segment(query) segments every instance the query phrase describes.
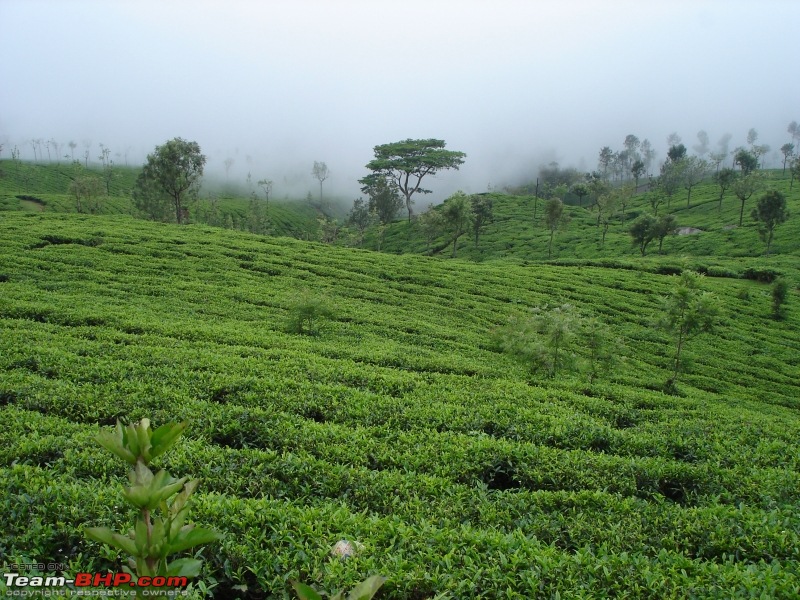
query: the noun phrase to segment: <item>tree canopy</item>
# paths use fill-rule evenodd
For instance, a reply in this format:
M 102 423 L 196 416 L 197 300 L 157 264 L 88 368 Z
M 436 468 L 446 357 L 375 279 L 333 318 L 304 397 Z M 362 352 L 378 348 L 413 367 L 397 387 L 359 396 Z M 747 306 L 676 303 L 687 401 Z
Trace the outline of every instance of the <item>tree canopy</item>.
M 435 139 L 408 140 L 375 146 L 374 151 L 375 158 L 365 166 L 373 173 L 359 180 L 363 187 L 364 193 L 368 193 L 368 189 L 374 186 L 377 180 L 383 179 L 392 183 L 403 194 L 410 222 L 412 213 L 413 195 L 418 192 L 422 194 L 431 193 L 431 190 L 422 188 L 421 183 L 424 177 L 442 170 L 458 169 L 466 157 L 465 153 L 461 152 L 446 150 L 444 141 Z
M 147 156 L 147 161 L 135 184 L 134 193 L 134 201 L 138 208 L 148 213 L 151 218 L 155 218 L 164 213 L 163 207 L 165 203 L 171 204 L 174 209 L 177 223 L 182 223 L 185 215 L 186 202 L 197 194 L 206 159 L 196 142 L 190 142 L 177 137 L 156 148 L 154 152 Z
M 786 198 L 781 192 L 773 190 L 763 195 L 759 200 L 756 207 L 752 212 L 752 216 L 758 223 L 760 236 L 767 245 L 765 254 L 769 255 L 775 227 L 786 221 L 788 214 L 786 210 Z

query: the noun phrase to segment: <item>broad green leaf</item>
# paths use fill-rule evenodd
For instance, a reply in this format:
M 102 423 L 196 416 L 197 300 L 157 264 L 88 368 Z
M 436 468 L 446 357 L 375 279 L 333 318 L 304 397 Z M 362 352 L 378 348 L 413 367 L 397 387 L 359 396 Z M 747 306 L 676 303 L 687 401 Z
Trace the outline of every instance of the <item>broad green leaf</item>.
M 376 575 L 370 577 L 356 586 L 350 593 L 348 596 L 348 600 L 370 600 L 377 592 L 386 580 L 386 578 L 381 576 Z
M 138 459 L 142 453 L 138 442 L 138 435 L 135 426 L 132 424 L 128 424 L 123 431 L 123 445 Z
M 178 536 L 169 542 L 169 553 L 177 553 L 183 550 L 196 546 L 205 544 L 222 538 L 221 534 L 212 530 L 196 527 L 190 529 L 185 529 L 179 532 Z
M 173 576 L 193 578 L 199 575 L 202 565 L 202 561 L 194 558 L 182 558 L 168 563 L 166 575 L 169 576 Z
M 144 458 L 145 462 L 149 462 L 150 458 L 150 452 L 151 444 L 150 437 L 151 433 L 150 430 L 149 419 L 143 418 L 136 427 L 137 442 L 140 450 L 140 455 Z
M 104 448 L 128 463 L 133 465 L 136 461 L 136 457 L 126 448 L 122 444 L 119 438 L 114 432 L 106 431 L 101 431 L 95 438 L 98 443 Z
M 112 533 L 112 545 L 124 551 L 132 556 L 136 556 L 137 552 L 136 545 L 134 541 L 128 537 L 117 533 Z
M 135 525 L 135 542 L 137 550 L 137 555 L 142 555 L 145 553 L 145 549 L 147 545 L 147 524 L 142 518 L 137 518 Z
M 154 458 L 164 453 L 172 447 L 188 424 L 186 421 L 181 423 L 168 423 L 156 429 L 151 438 L 152 447 L 150 451 L 151 458 Z
M 110 529 L 106 527 L 89 527 L 84 530 L 85 536 L 92 540 L 111 545 L 113 545 L 112 537 L 114 532 Z
M 137 460 L 134 471 L 135 471 L 136 480 L 138 484 L 144 486 L 149 487 L 154 480 L 154 476 L 151 470 L 146 466 L 145 462 L 141 460 Z
M 122 494 L 126 500 L 138 508 L 149 508 L 149 506 L 153 501 L 150 488 L 142 486 L 131 486 L 133 487 L 123 489 Z
M 322 600 L 322 596 L 309 586 L 300 582 L 292 581 L 292 586 L 300 599 L 301 600 Z

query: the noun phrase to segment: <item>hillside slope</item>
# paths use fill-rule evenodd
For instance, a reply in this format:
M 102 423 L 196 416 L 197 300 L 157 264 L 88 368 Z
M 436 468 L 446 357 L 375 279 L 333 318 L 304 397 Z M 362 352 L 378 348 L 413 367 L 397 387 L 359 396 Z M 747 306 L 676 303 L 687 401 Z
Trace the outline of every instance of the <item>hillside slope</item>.
M 131 199 L 131 192 L 141 168 L 114 166 L 107 181 L 103 169 L 92 165 L 86 168 L 65 163 L 36 164 L 28 162 L 5 160 L 0 162 L 0 211 L 23 210 L 34 212 L 48 212 L 71 213 L 77 212 L 75 198 L 68 193 L 70 182 L 77 176 L 91 176 L 101 181 L 102 195 L 95 199 L 97 206 L 93 213 L 108 215 L 138 215 Z M 299 239 L 315 239 L 322 211 L 304 201 L 280 200 L 267 203 L 259 199 L 254 203 L 240 187 L 212 182 L 197 201 L 190 204 L 189 211 L 191 222 L 239 230 L 268 232 L 273 235 L 292 237 Z M 253 207 L 258 208 L 258 218 L 254 220 Z M 84 198 L 84 207 L 88 204 Z
M 287 580 L 298 577 L 324 590 L 342 589 L 374 572 L 390 577 L 379 598 L 528 598 L 537 597 L 628 598 L 745 597 L 796 598 L 800 591 L 800 306 L 793 288 L 784 322 L 769 318 L 769 286 L 749 281 L 708 277 L 703 285 L 718 296 L 724 314 L 717 334 L 694 338 L 687 350 L 691 365 L 675 397 L 657 391 L 669 374 L 673 341 L 651 326 L 674 277 L 630 270 L 542 265 L 479 264 L 417 256 L 394 256 L 195 226 L 178 227 L 125 217 L 6 212 L 0 221 L 0 446 L 0 503 L 10 515 L 0 539 L 3 556 L 67 561 L 73 570 L 118 569 L 119 560 L 80 534 L 88 524 L 126 529 L 131 521 L 118 492 L 126 471 L 92 441 L 96 432 L 118 419 L 189 420 L 188 440 L 161 461 L 173 474 L 203 478 L 193 518 L 226 534 L 224 540 L 203 550 L 207 563 L 201 578 L 217 585 L 218 597 L 288 597 Z M 544 380 L 493 347 L 490 332 L 527 307 L 567 302 L 611 325 L 625 360 L 610 376 L 591 384 L 580 375 Z M 298 295 L 307 292 L 322 298 L 335 314 L 318 337 L 285 333 L 285 323 Z M 330 547 L 343 537 L 364 543 L 364 551 L 348 561 L 330 558 Z
M 624 221 L 621 210 L 616 211 L 603 243 L 602 228 L 597 226 L 597 211 L 587 206 L 566 206 L 571 221 L 554 235 L 552 257 L 548 257 L 549 232 L 543 222 L 544 200 L 531 197 L 494 193 L 486 195 L 493 199 L 494 221 L 483 228 L 476 247 L 473 235 L 466 234 L 458 241 L 457 256 L 468 260 L 481 261 L 502 259 L 533 260 L 615 257 L 640 258 L 640 252 L 632 243 L 628 230 L 632 221 L 643 213 L 652 213 L 649 193 L 639 193 L 625 210 Z M 726 192 L 720 208 L 718 186 L 710 181 L 698 185 L 692 190 L 691 203 L 687 208 L 686 192 L 676 195 L 668 208 L 665 203 L 659 206 L 659 214 L 675 214 L 679 227 L 699 230 L 696 234 L 671 236 L 664 240 L 663 251 L 668 258 L 683 256 L 725 258 L 759 257 L 764 254 L 765 246 L 759 237 L 757 226 L 750 214 L 760 196 L 768 189 L 775 189 L 785 193 L 790 217 L 788 221 L 776 228 L 772 253 L 777 256 L 800 255 L 800 185 L 797 181 L 790 192 L 790 179 L 777 171 L 769 171 L 763 189 L 746 202 L 742 227 L 738 226 L 741 204 L 731 190 Z M 405 220 L 399 220 L 388 226 L 381 250 L 392 253 L 419 253 L 451 255 L 452 243 L 444 234 L 428 245 L 417 223 L 408 224 Z M 365 241 L 365 247 L 377 249 L 377 240 L 372 235 Z M 648 255 L 658 255 L 658 240 L 647 248 Z M 537 219 L 533 219 L 535 203 Z

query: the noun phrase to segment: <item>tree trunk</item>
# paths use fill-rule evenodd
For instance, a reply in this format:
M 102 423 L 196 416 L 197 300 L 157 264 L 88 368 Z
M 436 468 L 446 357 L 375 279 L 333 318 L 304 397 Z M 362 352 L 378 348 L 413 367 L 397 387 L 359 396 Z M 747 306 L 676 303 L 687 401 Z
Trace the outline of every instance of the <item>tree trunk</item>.
M 739 227 L 741 227 L 743 222 L 743 215 L 746 199 L 740 199 L 741 201 L 740 216 L 739 223 Z
M 682 346 L 684 341 L 684 332 L 682 327 L 679 331 L 679 335 L 675 358 L 673 378 L 673 382 L 677 381 L 677 379 L 680 367 L 680 358 L 682 350 Z
M 549 241 L 548 252 L 548 258 L 550 258 L 551 257 L 552 245 L 554 234 L 555 229 L 551 229 L 551 233 Z
M 770 228 L 767 243 L 766 256 L 770 255 L 771 242 L 772 242 L 774 230 Z

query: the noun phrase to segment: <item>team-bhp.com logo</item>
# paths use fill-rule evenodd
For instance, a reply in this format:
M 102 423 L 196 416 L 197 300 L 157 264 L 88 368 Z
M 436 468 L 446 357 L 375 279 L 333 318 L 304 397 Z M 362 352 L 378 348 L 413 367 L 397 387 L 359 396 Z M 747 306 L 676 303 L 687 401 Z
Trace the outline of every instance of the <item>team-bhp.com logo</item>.
M 37 596 L 60 595 L 45 592 L 65 591 L 65 587 L 75 588 L 71 595 L 95 596 L 124 595 L 119 592 L 135 587 L 140 596 L 169 596 L 184 595 L 188 582 L 187 577 L 169 576 L 139 577 L 134 581 L 130 574 L 109 572 L 104 574 L 98 573 L 78 572 L 73 579 L 62 576 L 27 576 L 16 573 L 4 573 L 3 577 L 7 588 L 4 596 Z M 82 588 L 101 588 L 91 590 Z

